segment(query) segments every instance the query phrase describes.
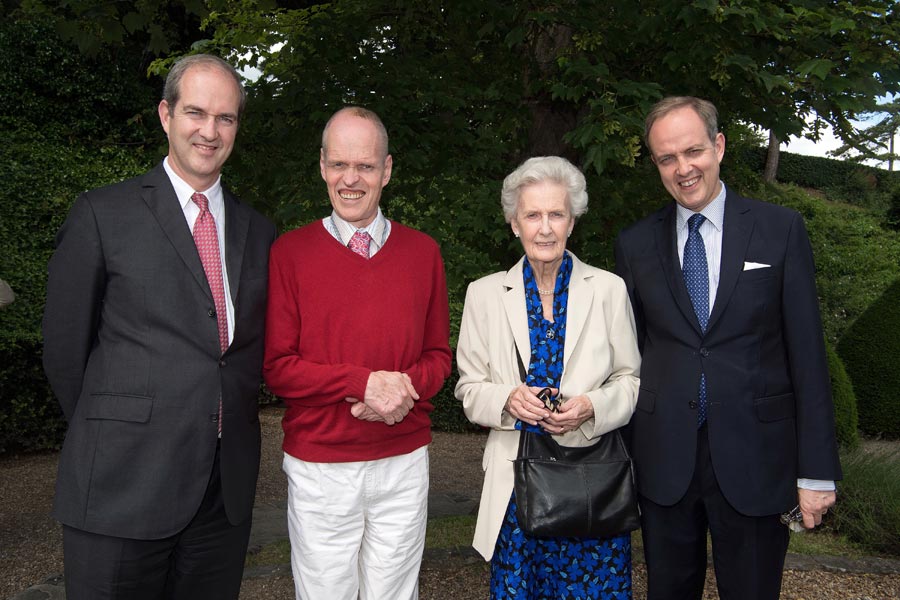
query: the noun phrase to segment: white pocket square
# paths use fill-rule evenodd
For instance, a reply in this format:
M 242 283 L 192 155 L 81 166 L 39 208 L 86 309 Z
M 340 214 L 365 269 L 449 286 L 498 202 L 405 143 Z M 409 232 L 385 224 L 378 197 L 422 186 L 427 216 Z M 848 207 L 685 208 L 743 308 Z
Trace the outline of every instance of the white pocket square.
M 744 264 L 743 270 L 746 271 L 764 268 L 770 268 L 772 265 L 767 264 L 745 261 Z

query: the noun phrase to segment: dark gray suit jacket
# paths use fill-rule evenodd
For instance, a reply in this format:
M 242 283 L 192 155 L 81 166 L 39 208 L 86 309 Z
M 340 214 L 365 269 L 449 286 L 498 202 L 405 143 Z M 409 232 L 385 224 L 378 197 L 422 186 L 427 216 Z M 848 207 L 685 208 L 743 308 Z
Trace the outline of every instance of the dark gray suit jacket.
M 771 515 L 791 509 L 797 503 L 796 478 L 840 480 L 831 394 L 815 285 L 813 257 L 803 220 L 796 211 L 743 197 L 728 189 L 726 198 L 719 284 L 706 333 L 702 333 L 683 279 L 676 246 L 674 202 L 622 232 L 616 243 L 617 273 L 625 279 L 633 304 L 642 359 L 639 397 L 631 425 L 633 453 L 640 493 L 660 505 L 672 505 L 684 495 L 694 470 L 697 433 L 697 396 L 701 370 L 706 374 L 709 406 L 707 423 L 712 463 L 722 492 L 736 510 L 750 516 Z M 770 266 L 747 270 L 747 262 Z
M 159 539 L 182 530 L 200 506 L 211 472 L 217 441 L 218 402 L 223 404 L 221 455 L 222 492 L 229 521 L 236 524 L 250 518 L 261 452 L 257 399 L 260 385 L 267 286 L 268 250 L 277 233 L 272 223 L 225 191 L 225 260 L 235 313 L 233 342 L 223 355 L 220 351 L 213 300 L 192 235 L 168 177 L 161 164 L 147 174 L 79 196 L 58 235 L 56 249 L 49 265 L 47 301 L 43 322 L 45 371 L 69 424 L 60 459 L 53 514 L 66 525 L 95 533 L 137 539 Z

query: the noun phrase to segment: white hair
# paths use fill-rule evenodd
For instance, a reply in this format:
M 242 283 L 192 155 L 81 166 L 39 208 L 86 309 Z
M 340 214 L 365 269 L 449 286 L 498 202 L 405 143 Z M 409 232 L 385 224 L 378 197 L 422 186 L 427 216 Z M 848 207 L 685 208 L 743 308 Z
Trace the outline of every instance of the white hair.
M 578 218 L 586 212 L 588 207 L 588 197 L 585 178 L 581 171 L 570 162 L 564 158 L 556 156 L 530 157 L 504 179 L 501 195 L 501 204 L 506 222 L 511 222 L 515 217 L 521 192 L 525 187 L 546 181 L 554 182 L 566 188 L 567 194 L 567 201 L 573 218 Z

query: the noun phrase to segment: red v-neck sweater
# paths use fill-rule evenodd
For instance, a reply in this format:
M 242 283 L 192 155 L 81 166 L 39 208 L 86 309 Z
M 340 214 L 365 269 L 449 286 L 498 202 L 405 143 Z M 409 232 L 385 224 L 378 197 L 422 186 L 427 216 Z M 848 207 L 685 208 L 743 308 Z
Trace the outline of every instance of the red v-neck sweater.
M 382 249 L 368 260 L 353 253 L 329 234 L 320 220 L 281 236 L 271 248 L 264 374 L 269 389 L 288 405 L 283 420 L 285 453 L 309 462 L 341 462 L 371 460 L 408 453 L 430 442 L 430 402 L 450 372 L 449 324 L 448 301 L 443 264 L 437 244 L 429 236 L 392 221 L 390 234 Z M 358 420 L 351 414 L 347 397 L 363 399 L 369 373 L 380 370 L 407 372 L 420 398 L 402 422 L 392 426 Z

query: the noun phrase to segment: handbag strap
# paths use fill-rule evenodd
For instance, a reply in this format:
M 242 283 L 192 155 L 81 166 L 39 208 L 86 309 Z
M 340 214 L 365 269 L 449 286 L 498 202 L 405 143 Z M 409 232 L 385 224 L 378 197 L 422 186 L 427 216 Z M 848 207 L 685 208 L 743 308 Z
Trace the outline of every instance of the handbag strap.
M 520 353 L 514 341 L 514 349 L 515 349 L 518 366 L 521 381 L 524 383 L 527 377 L 527 370 L 526 370 Z

